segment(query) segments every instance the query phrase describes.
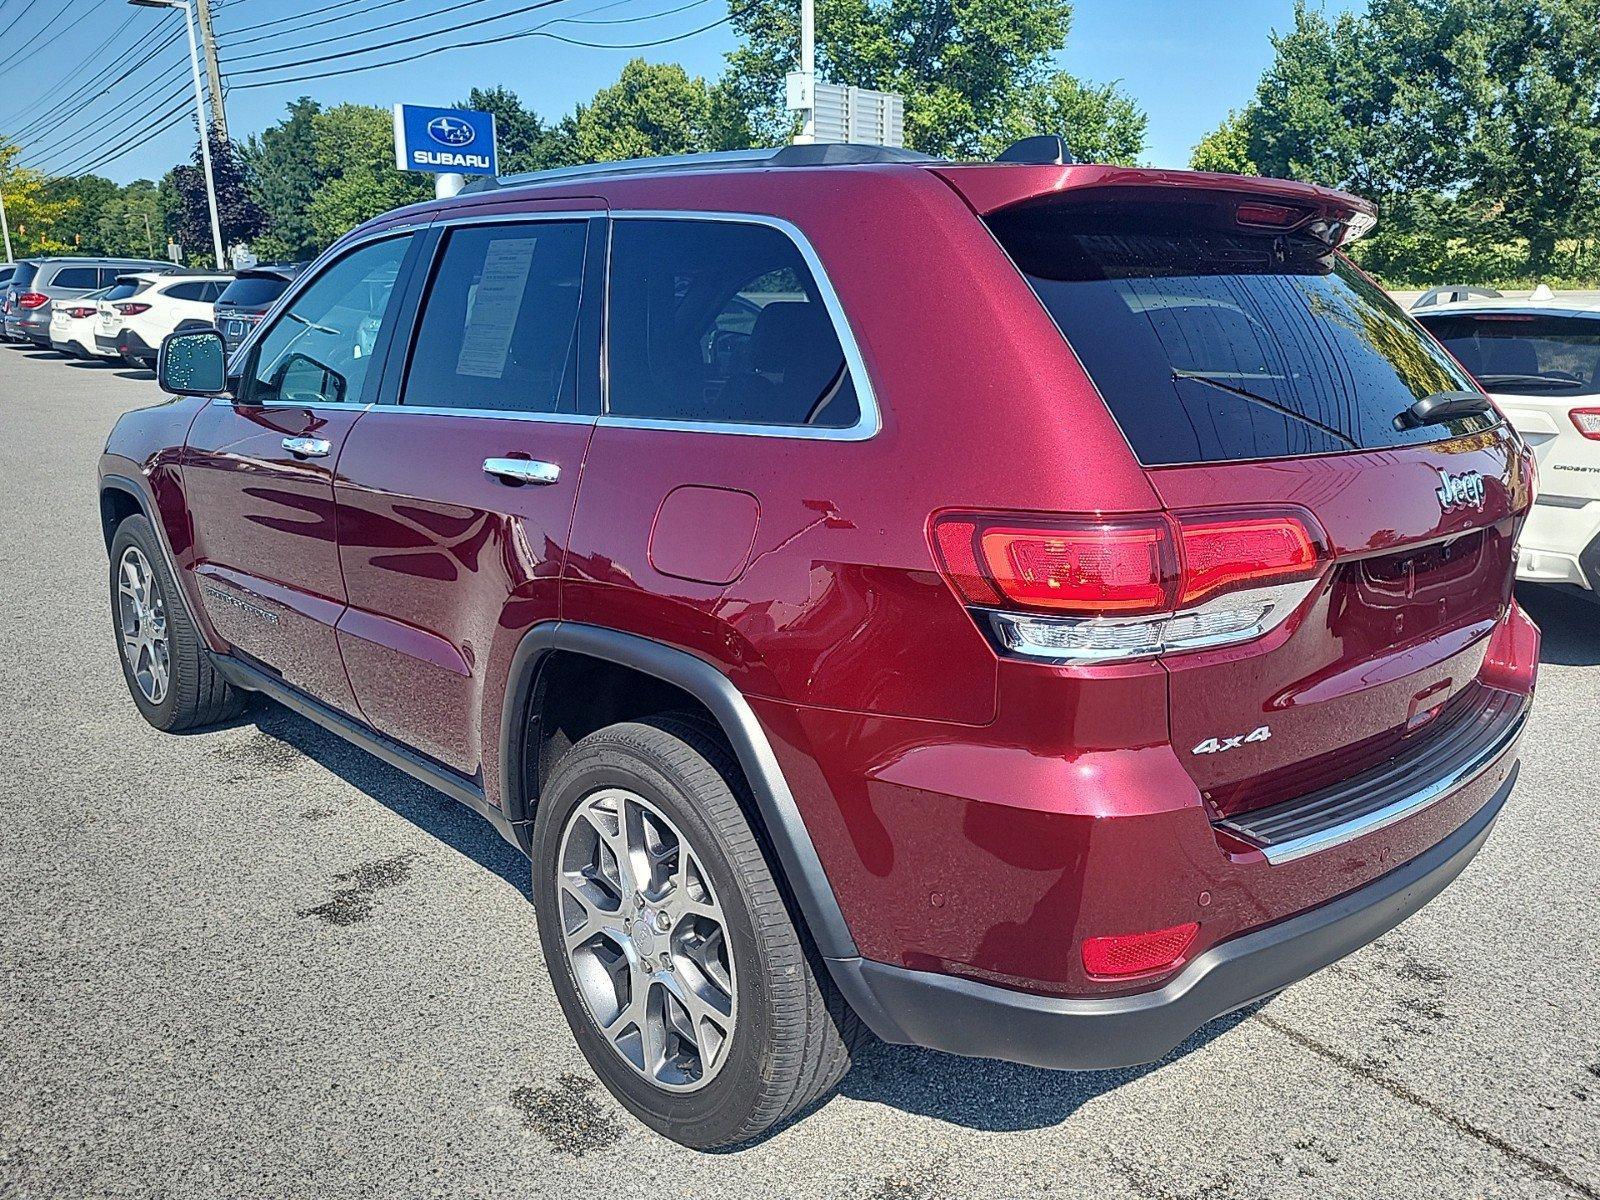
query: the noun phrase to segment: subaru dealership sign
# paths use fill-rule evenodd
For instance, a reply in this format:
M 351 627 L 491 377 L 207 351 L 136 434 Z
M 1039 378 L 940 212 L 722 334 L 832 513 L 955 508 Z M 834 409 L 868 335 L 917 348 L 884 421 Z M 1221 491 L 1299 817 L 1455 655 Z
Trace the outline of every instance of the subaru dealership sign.
M 424 172 L 497 175 L 495 120 L 492 113 L 467 110 L 396 104 L 394 110 L 396 164 L 399 169 Z

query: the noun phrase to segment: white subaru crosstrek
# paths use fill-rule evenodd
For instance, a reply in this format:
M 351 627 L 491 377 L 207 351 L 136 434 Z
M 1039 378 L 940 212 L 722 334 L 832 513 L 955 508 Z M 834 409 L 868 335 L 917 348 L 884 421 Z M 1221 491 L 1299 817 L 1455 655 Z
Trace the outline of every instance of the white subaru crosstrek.
M 1538 497 L 1521 534 L 1517 578 L 1531 582 L 1571 585 L 1600 601 L 1600 304 L 1552 296 L 1542 288 L 1534 299 L 1514 300 L 1489 294 L 1443 303 L 1429 303 L 1431 292 L 1413 307 L 1412 314 L 1460 360 L 1489 394 L 1536 455 L 1539 473 Z
M 119 276 L 111 292 L 100 301 L 95 345 L 101 353 L 117 355 L 132 365 L 153 366 L 162 340 L 177 329 L 210 327 L 214 324 L 213 305 L 232 278 L 232 274 L 175 270 L 160 272 L 137 272 Z

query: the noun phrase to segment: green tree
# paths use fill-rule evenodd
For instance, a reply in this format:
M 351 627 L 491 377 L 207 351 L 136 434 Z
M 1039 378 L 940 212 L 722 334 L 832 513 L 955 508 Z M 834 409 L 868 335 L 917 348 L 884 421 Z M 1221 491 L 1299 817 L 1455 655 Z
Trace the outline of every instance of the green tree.
M 1142 115 L 1113 84 L 1101 89 L 1080 83 L 1054 68 L 1053 56 L 1065 46 L 1071 22 L 1071 0 L 820 0 L 817 17 L 819 78 L 829 81 L 901 93 L 906 99 L 906 144 L 938 155 L 973 156 L 989 153 L 1017 135 L 1061 131 L 1082 157 L 1099 157 L 1105 147 L 1120 161 L 1133 161 L 1143 149 Z M 798 10 L 792 0 L 754 0 L 736 11 L 733 22 L 744 43 L 730 54 L 724 84 L 731 100 L 745 113 L 749 138 L 766 145 L 787 140 L 796 129 L 794 116 L 783 107 L 783 79 L 798 64 Z
M 506 174 L 540 170 L 573 163 L 573 131 L 569 120 L 548 124 L 536 113 L 526 107 L 514 92 L 502 85 L 487 89 L 473 88 L 466 100 L 456 107 L 493 113 L 495 119 L 500 171 Z
M 1057 72 L 1024 92 L 1012 114 L 1002 122 L 1001 128 L 983 139 L 983 154 L 992 156 L 1013 142 L 1029 135 L 1053 133 L 1061 135 L 1077 158 L 1084 161 L 1135 165 L 1144 151 L 1148 124 L 1146 115 L 1115 83 L 1098 86 L 1086 84 L 1065 72 Z
M 269 261 L 297 261 L 313 257 L 324 246 L 313 227 L 309 210 L 322 180 L 317 163 L 315 119 L 322 106 L 308 97 L 301 97 L 287 105 L 287 117 L 258 135 L 252 135 L 239 149 L 245 166 L 250 194 L 263 214 L 265 226 L 251 247 L 261 259 Z
M 1274 57 L 1251 102 L 1195 147 L 1194 166 L 1253 171 L 1349 189 L 1377 201 L 1382 215 L 1377 235 L 1357 248 L 1362 261 L 1397 279 L 1506 279 L 1549 271 L 1558 243 L 1600 235 L 1600 0 L 1372 0 L 1366 12 L 1329 19 L 1297 3 L 1292 29 L 1273 37 Z
M 1530 269 L 1537 275 L 1548 269 L 1558 239 L 1600 234 L 1600 0 L 1459 0 L 1471 15 L 1453 49 L 1472 132 L 1465 144 L 1463 171 L 1469 197 L 1500 208 L 1505 228 L 1528 244 Z
M 702 77 L 692 77 L 678 64 L 652 64 L 637 58 L 624 66 L 618 82 L 599 91 L 588 105 L 580 105 L 575 114 L 574 148 L 579 161 L 611 161 L 646 156 L 692 153 L 716 149 L 711 90 Z
M 116 198 L 101 207 L 96 233 L 97 243 L 105 253 L 133 257 L 164 258 L 167 235 L 159 202 L 157 184 L 140 178 L 119 189 Z
M 265 217 L 250 193 L 244 163 L 232 143 L 208 130 L 213 180 L 219 225 L 225 252 L 235 244 L 251 242 L 264 229 Z M 173 230 L 188 262 L 211 264 L 214 260 L 211 209 L 198 142 L 191 162 L 174 168 L 170 175 L 172 189 L 176 195 L 175 226 Z
M 316 170 L 321 181 L 308 207 L 309 222 L 316 244 L 326 245 L 360 223 L 385 211 L 432 197 L 431 179 L 418 173 L 398 171 L 394 164 L 392 112 L 378 107 L 346 103 L 318 112 L 313 117 Z
M 21 151 L 17 145 L 0 138 L 0 191 L 3 189 L 14 254 L 19 257 L 42 253 L 61 253 L 70 249 L 59 233 L 74 219 L 79 203 L 78 198 L 52 195 L 48 180 L 40 172 L 18 166 L 15 161 Z
M 53 178 L 46 183 L 45 193 L 53 200 L 66 203 L 66 210 L 52 228 L 52 236 L 74 253 L 97 254 L 107 251 L 99 237 L 99 225 L 102 212 L 107 206 L 115 203 L 121 190 L 109 179 L 93 174 L 81 176 Z
M 1247 175 L 1255 175 L 1261 173 L 1251 156 L 1250 141 L 1253 110 L 1248 108 L 1238 112 L 1231 110 L 1221 125 L 1197 144 L 1191 156 L 1191 168 L 1198 170 Z

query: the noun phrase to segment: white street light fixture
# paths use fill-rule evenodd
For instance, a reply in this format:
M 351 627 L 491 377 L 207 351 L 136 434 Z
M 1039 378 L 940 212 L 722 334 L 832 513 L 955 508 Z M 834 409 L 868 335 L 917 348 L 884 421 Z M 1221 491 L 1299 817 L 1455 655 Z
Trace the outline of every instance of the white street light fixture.
M 127 0 L 131 5 L 143 7 L 179 9 L 183 13 L 188 42 L 196 109 L 197 128 L 199 133 L 203 171 L 207 194 L 217 268 L 224 271 L 226 267 L 210 150 L 210 126 L 205 114 L 197 42 L 194 24 L 194 14 L 189 0 Z

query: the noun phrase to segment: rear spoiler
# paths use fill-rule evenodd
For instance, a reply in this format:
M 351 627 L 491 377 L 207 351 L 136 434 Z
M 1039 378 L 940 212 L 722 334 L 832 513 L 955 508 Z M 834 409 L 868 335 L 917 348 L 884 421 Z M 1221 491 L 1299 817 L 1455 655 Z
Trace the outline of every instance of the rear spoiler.
M 1091 165 L 951 165 L 934 168 L 982 217 L 1021 204 L 1063 201 L 1172 200 L 1183 194 L 1202 196 L 1219 204 L 1236 202 L 1236 220 L 1247 227 L 1309 233 L 1332 245 L 1345 245 L 1369 232 L 1377 222 L 1377 210 L 1370 201 L 1336 190 L 1292 181 L 1204 172 Z

